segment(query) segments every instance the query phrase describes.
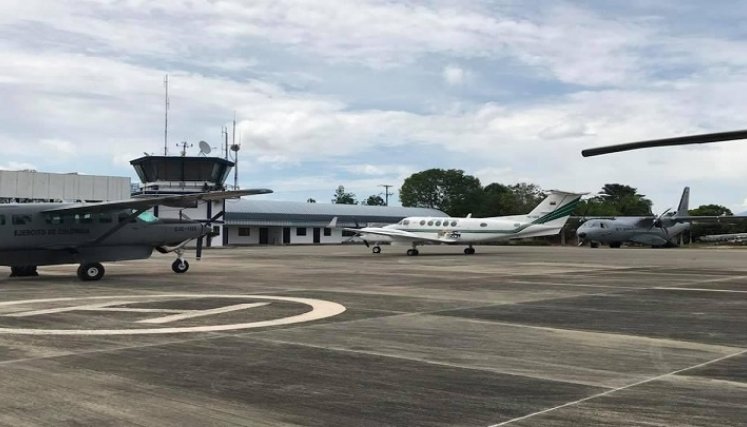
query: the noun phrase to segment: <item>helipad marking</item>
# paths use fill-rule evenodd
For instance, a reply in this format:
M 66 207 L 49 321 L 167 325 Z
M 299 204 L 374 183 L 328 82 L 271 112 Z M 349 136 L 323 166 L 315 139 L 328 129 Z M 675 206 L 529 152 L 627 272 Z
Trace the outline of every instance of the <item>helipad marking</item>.
M 256 303 L 240 304 L 206 310 L 191 310 L 187 312 L 182 312 L 178 314 L 156 318 L 138 321 L 137 323 L 160 324 L 181 320 L 217 314 L 246 309 L 265 306 L 271 303 L 263 302 L 265 303 Z
M 317 299 L 262 295 L 190 294 L 160 294 L 139 296 L 127 295 L 86 297 L 80 298 L 69 297 L 65 298 L 54 298 L 14 301 L 0 303 L 0 307 L 41 303 L 90 300 L 107 300 L 111 302 L 73 307 L 74 310 L 83 307 L 97 311 L 116 311 L 105 307 L 126 300 L 128 304 L 136 300 L 151 300 L 189 298 L 196 298 L 255 299 L 271 301 L 263 304 L 269 304 L 273 301 L 279 301 L 303 304 L 311 307 L 310 311 L 297 315 L 268 320 L 252 322 L 216 325 L 185 327 L 151 328 L 145 329 L 39 329 L 17 328 L 0 328 L 0 334 L 47 335 L 120 335 L 161 334 L 195 332 L 213 332 L 287 325 L 322 319 L 335 316 L 344 312 L 346 308 L 341 304 Z M 71 311 L 69 306 L 66 311 L 58 308 L 45 310 L 34 310 L 38 314 L 46 314 L 52 310 L 56 313 Z M 6 314 L 6 316 L 20 317 L 19 313 L 29 315 L 30 311 Z M 238 305 L 232 305 L 214 310 L 227 309 Z M 188 314 L 189 310 L 179 310 L 183 314 Z M 208 310 L 193 310 L 199 314 Z M 247 304 L 237 304 L 248 309 Z

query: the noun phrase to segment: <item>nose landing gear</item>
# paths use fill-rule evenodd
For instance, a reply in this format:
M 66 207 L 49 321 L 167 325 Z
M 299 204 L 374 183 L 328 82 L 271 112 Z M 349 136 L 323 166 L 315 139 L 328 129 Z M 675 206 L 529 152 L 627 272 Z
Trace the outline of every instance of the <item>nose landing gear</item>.
M 174 272 L 179 274 L 187 272 L 189 268 L 189 264 L 183 256 L 184 250 L 182 249 L 175 250 L 178 257 L 172 264 L 172 269 Z
M 377 254 L 381 253 L 381 247 L 377 245 L 372 248 L 372 252 L 373 254 Z

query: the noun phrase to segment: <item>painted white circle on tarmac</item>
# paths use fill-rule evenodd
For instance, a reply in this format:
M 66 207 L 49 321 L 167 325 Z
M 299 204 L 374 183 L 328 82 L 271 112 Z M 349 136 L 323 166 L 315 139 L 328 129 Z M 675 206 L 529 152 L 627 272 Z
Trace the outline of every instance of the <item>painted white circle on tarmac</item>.
M 128 295 L 54 298 L 13 301 L 0 303 L 0 308 L 17 305 L 60 302 L 71 301 L 71 302 L 126 299 L 148 299 L 215 298 L 278 301 L 296 303 L 310 306 L 311 310 L 301 314 L 269 320 L 242 323 L 211 325 L 187 327 L 146 328 L 138 329 L 41 329 L 19 328 L 0 328 L 0 334 L 45 335 L 130 335 L 163 334 L 198 332 L 214 332 L 257 328 L 287 325 L 313 321 L 335 316 L 347 311 L 343 305 L 328 301 L 306 298 L 260 295 L 193 294 L 155 294 L 153 295 Z

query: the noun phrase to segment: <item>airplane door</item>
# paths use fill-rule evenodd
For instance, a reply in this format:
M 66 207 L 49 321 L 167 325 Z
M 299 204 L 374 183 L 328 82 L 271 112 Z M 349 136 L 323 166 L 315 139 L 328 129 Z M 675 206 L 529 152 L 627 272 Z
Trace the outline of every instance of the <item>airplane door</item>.
M 284 227 L 283 230 L 283 244 L 287 244 L 286 245 L 291 243 L 291 231 L 290 227 Z
M 315 244 L 319 244 L 321 241 L 321 229 L 317 227 L 313 229 L 313 243 Z
M 269 243 L 269 229 L 265 227 L 266 228 L 260 228 L 259 231 L 259 244 L 266 245 Z

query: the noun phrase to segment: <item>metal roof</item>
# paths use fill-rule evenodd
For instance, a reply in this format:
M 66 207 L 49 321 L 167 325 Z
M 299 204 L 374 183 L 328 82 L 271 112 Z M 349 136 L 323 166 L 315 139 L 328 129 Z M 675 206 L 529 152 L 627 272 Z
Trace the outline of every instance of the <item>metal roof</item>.
M 259 200 L 253 199 L 243 199 L 239 200 L 226 200 L 225 224 L 230 225 L 279 225 L 283 226 L 304 225 L 311 225 L 322 226 L 328 224 L 333 217 L 338 217 L 338 226 L 362 226 L 374 223 L 391 223 L 396 222 L 403 218 L 412 216 L 439 217 L 447 216 L 444 212 L 435 209 L 354 205 Z

